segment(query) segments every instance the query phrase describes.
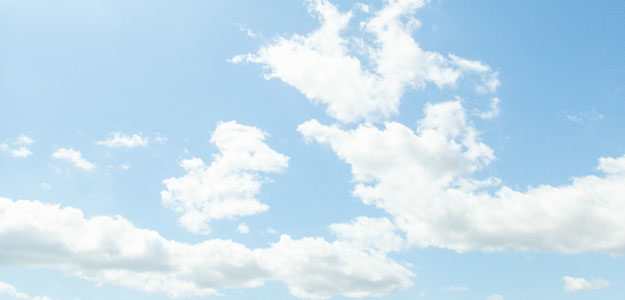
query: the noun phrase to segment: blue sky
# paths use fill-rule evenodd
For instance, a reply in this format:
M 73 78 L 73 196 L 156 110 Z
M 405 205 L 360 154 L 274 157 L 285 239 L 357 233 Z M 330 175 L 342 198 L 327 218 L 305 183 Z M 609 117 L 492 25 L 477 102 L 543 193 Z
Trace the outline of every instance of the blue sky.
M 625 4 L 619 1 L 588 2 L 542 1 L 507 2 L 477 1 L 211 1 L 0 1 L 0 299 L 113 299 L 349 299 L 616 299 L 625 293 L 625 83 Z

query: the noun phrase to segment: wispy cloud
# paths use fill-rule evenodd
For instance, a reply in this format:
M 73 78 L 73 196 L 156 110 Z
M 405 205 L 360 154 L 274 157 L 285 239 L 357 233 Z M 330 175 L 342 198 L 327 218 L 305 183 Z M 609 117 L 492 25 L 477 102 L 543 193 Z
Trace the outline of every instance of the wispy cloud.
M 248 234 L 250 231 L 249 226 L 244 223 L 240 223 L 237 227 L 237 231 L 240 233 L 244 234 Z
M 239 27 L 240 31 L 244 32 L 248 36 L 254 38 L 258 37 L 260 34 L 255 32 L 247 26 L 243 24 L 237 23 L 236 25 Z
M 0 144 L 0 149 L 10 154 L 14 157 L 21 157 L 19 158 L 27 157 L 33 154 L 33 153 L 28 146 L 34 143 L 33 139 L 23 134 L 14 140 L 9 142 Z
M 575 113 L 564 112 L 566 119 L 572 122 L 579 123 L 594 122 L 601 121 L 604 117 L 604 115 L 599 113 L 594 110 L 593 110 L 585 112 Z
M 60 148 L 52 154 L 52 157 L 56 159 L 65 160 L 72 163 L 76 167 L 89 171 L 95 169 L 95 164 L 92 163 L 83 158 L 81 152 L 77 151 L 72 148 Z
M 600 278 L 590 279 L 590 280 L 583 278 L 579 278 L 568 276 L 563 276 L 564 286 L 564 290 L 567 292 L 575 292 L 591 290 L 597 290 L 605 288 L 610 285 L 610 281 Z
M 107 139 L 96 141 L 96 144 L 109 147 L 114 148 L 124 147 L 129 148 L 141 146 L 148 146 L 149 138 L 136 134 L 130 135 L 126 135 L 118 132 L 116 133 L 111 133 Z

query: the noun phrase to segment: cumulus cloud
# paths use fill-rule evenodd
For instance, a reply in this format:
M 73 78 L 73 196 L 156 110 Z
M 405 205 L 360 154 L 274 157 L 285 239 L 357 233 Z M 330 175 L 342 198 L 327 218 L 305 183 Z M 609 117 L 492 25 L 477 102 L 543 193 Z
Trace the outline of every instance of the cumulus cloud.
M 289 158 L 273 150 L 265 143 L 266 133 L 255 127 L 242 125 L 233 121 L 219 124 L 212 135 L 211 140 L 218 148 L 221 153 L 213 155 L 213 162 L 207 166 L 201 158 L 184 159 L 180 164 L 188 173 L 184 176 L 176 178 L 170 178 L 163 181 L 166 187 L 161 193 L 163 203 L 168 207 L 182 214 L 178 221 L 180 225 L 186 229 L 196 233 L 209 233 L 208 221 L 250 215 L 266 211 L 269 207 L 256 199 L 262 184 L 269 180 L 262 174 L 282 172 L 287 166 Z
M 27 136 L 22 134 L 17 138 L 13 141 L 0 144 L 0 149 L 10 154 L 11 156 L 20 158 L 27 157 L 33 154 L 29 147 L 30 145 L 34 143 L 33 139 Z
M 83 158 L 81 152 L 77 151 L 72 148 L 60 148 L 52 154 L 52 157 L 56 159 L 65 160 L 72 163 L 77 167 L 89 171 L 95 169 L 95 164 L 92 163 Z
M 353 11 L 342 12 L 327 0 L 311 0 L 309 9 L 319 16 L 320 27 L 307 35 L 295 34 L 289 38 L 280 37 L 274 42 L 259 49 L 257 53 L 234 56 L 231 61 L 235 63 L 248 62 L 263 64 L 269 71 L 265 78 L 277 78 L 297 89 L 313 102 L 327 105 L 327 114 L 343 122 L 355 122 L 360 120 L 375 121 L 391 116 L 397 112 L 401 97 L 408 87 L 423 87 L 429 82 L 441 87 L 454 86 L 460 77 L 466 74 L 476 74 L 480 81 L 476 88 L 480 93 L 494 92 L 499 84 L 496 73 L 488 66 L 478 61 L 467 60 L 451 54 L 446 56 L 435 52 L 423 50 L 410 34 L 420 23 L 411 15 L 426 2 L 421 0 L 386 1 L 384 8 L 372 13 L 372 17 L 361 22 L 357 31 L 361 36 L 344 34 L 352 18 Z M 355 6 L 358 11 L 365 6 Z M 357 40 L 357 47 L 350 46 Z
M 117 132 L 109 134 L 108 138 L 104 139 L 105 140 L 96 141 L 96 144 L 112 148 L 117 148 L 122 147 L 131 148 L 141 146 L 147 146 L 149 142 L 149 138 L 136 134 L 130 136 Z
M 350 130 L 345 130 L 336 125 L 328 126 L 313 120 L 301 124 L 297 129 L 306 139 L 329 145 L 338 156 L 350 165 L 355 184 L 353 194 L 365 203 L 382 208 L 391 215 L 396 226 L 405 233 L 409 244 L 421 247 L 435 246 L 460 251 L 480 250 L 493 251 L 509 248 L 570 253 L 585 251 L 595 251 L 620 254 L 625 253 L 625 204 L 621 197 L 625 192 L 625 158 L 600 158 L 598 170 L 601 174 L 573 178 L 572 183 L 559 186 L 543 185 L 520 191 L 502 185 L 494 192 L 488 192 L 501 182 L 495 178 L 479 178 L 474 174 L 495 159 L 492 149 L 479 140 L 479 134 L 468 119 L 460 101 L 451 101 L 426 105 L 425 116 L 414 130 L 396 122 L 386 122 L 383 130 L 367 123 Z
M 58 269 L 72 275 L 99 283 L 109 283 L 132 288 L 149 293 L 164 293 L 173 298 L 182 297 L 216 295 L 223 289 L 257 287 L 269 280 L 283 281 L 293 295 L 303 298 L 327 298 L 337 295 L 352 297 L 379 296 L 410 287 L 414 274 L 402 266 L 381 254 L 362 251 L 340 241 L 329 242 L 322 238 L 306 237 L 298 240 L 282 234 L 279 241 L 264 248 L 250 249 L 241 244 L 229 240 L 213 239 L 194 244 L 184 243 L 166 239 L 155 231 L 138 228 L 122 217 L 95 216 L 88 218 L 79 209 L 27 200 L 12 201 L 6 198 L 0 198 L 0 256 L 0 265 L 16 267 L 44 267 Z
M 609 286 L 610 282 L 607 280 L 599 278 L 589 280 L 582 278 L 577 278 L 569 276 L 563 276 L 564 286 L 564 290 L 567 292 L 576 292 L 590 290 L 597 290 L 605 288 Z

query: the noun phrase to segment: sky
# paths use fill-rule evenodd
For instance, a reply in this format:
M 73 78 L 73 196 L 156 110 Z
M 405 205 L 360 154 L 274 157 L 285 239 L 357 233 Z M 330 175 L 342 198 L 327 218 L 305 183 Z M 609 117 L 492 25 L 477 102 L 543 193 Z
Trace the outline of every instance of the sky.
M 226 1 L 73 1 L 0 0 L 0 298 L 40 300 L 157 299 L 427 299 L 439 300 L 618 299 L 625 294 L 625 7 L 623 1 L 457 1 L 435 0 L 337 1 L 322 0 Z

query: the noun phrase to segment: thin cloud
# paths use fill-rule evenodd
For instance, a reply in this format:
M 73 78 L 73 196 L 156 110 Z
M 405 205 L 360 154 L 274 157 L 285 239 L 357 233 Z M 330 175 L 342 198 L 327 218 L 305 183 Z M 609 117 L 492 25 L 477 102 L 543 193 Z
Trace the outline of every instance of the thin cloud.
M 34 143 L 34 139 L 22 134 L 14 140 L 10 142 L 0 144 L 0 149 L 14 157 L 20 158 L 24 158 L 32 155 L 33 153 L 29 148 L 30 145 Z
M 92 163 L 83 158 L 81 152 L 77 151 L 72 148 L 60 148 L 52 154 L 52 157 L 56 159 L 68 161 L 78 168 L 89 171 L 93 170 L 96 166 Z
M 149 142 L 149 138 L 136 134 L 131 135 L 127 135 L 120 133 L 111 133 L 107 139 L 96 141 L 96 144 L 112 148 L 116 148 L 123 147 L 130 148 L 142 146 L 143 147 L 147 146 Z

